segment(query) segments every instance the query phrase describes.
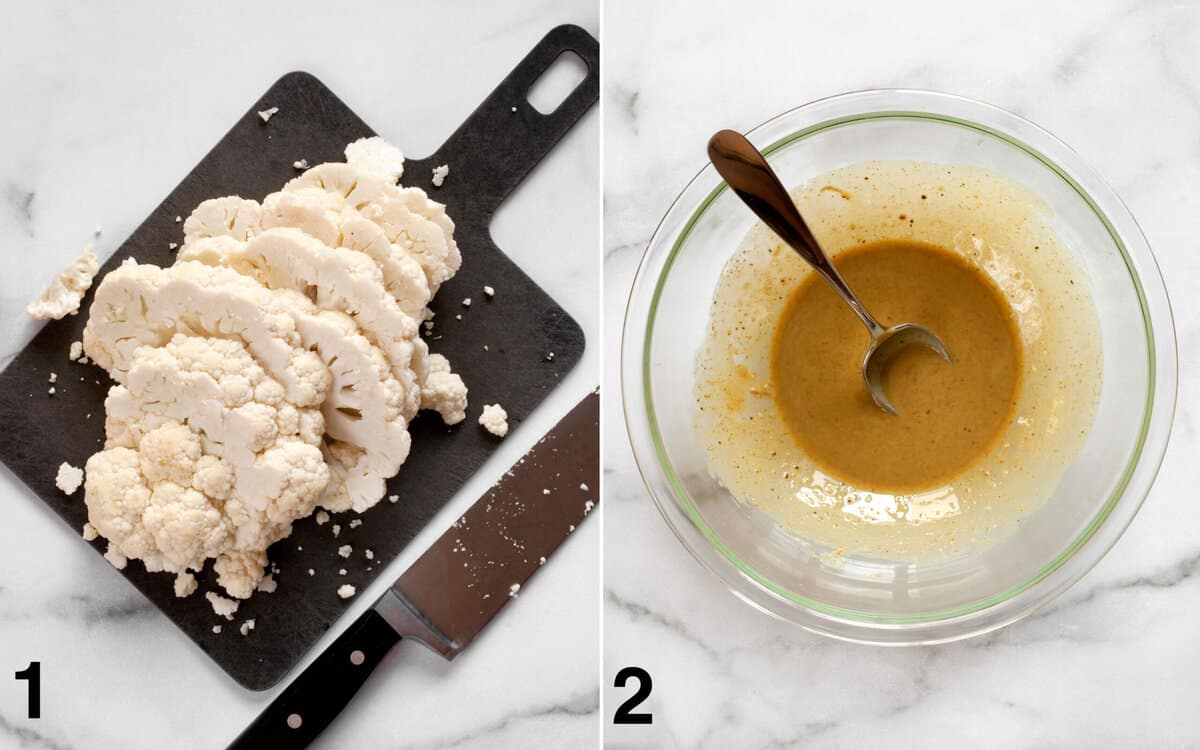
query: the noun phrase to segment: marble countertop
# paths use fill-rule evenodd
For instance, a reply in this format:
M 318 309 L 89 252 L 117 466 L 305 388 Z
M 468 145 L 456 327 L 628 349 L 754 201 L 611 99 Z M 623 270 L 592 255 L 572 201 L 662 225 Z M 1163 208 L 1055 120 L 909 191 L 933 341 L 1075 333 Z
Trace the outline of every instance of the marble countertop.
M 930 88 L 987 100 L 1037 122 L 1070 144 L 1111 183 L 1131 208 L 1154 249 L 1171 292 L 1181 353 L 1180 399 L 1174 434 L 1154 491 L 1128 531 L 1106 558 L 1067 594 L 1029 618 L 985 637 L 941 647 L 886 649 L 833 642 L 763 616 L 740 603 L 694 562 L 663 523 L 642 485 L 627 444 L 619 400 L 610 396 L 605 406 L 605 686 L 602 712 L 609 746 L 723 748 L 995 747 L 1166 748 L 1200 747 L 1200 637 L 1200 523 L 1198 443 L 1200 299 L 1192 287 L 1200 272 L 1195 226 L 1200 168 L 1200 3 L 1123 0 L 1071 3 L 1013 0 L 984 13 L 957 2 L 740 3 L 734 24 L 722 4 L 701 12 L 693 2 L 608 3 L 605 12 L 605 381 L 611 395 L 619 382 L 616 352 L 628 288 L 649 236 L 677 193 L 704 163 L 706 138 L 722 126 L 744 130 L 803 102 L 844 91 L 875 87 Z M 652 726 L 611 729 L 612 712 L 631 692 L 611 687 L 617 668 L 642 665 L 654 676 L 654 690 L 642 708 L 655 714 Z
M 0 367 L 37 331 L 23 307 L 103 226 L 96 250 L 108 255 L 277 77 L 296 68 L 315 73 L 382 135 L 417 157 L 431 153 L 551 26 L 570 21 L 598 34 L 596 3 L 531 1 L 518 4 L 369 3 L 208 6 L 143 2 L 88 6 L 58 2 L 9 5 L 1 33 L 0 97 L 11 106 L 0 127 Z M 0 747 L 44 749 L 222 747 L 277 693 L 242 690 L 9 473 L 0 468 L 0 500 L 6 515 L 0 530 Z M 598 704 L 600 523 L 585 524 L 470 649 L 451 665 L 413 643 L 397 647 L 316 748 L 581 747 L 596 742 Z M 344 627 L 555 421 L 596 384 L 600 364 L 597 262 L 591 239 L 599 234 L 599 113 L 590 112 L 501 209 L 492 227 L 496 242 L 581 323 L 591 343 L 581 364 L 372 586 L 338 624 Z M 42 719 L 25 719 L 25 685 L 11 676 L 34 659 L 42 661 Z

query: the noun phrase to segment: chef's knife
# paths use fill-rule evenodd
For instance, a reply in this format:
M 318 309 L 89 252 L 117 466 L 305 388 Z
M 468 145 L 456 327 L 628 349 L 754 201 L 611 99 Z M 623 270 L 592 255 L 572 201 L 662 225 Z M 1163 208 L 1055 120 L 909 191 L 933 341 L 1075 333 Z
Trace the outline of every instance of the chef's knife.
M 388 590 L 281 693 L 229 747 L 233 750 L 305 747 L 334 720 L 393 646 L 405 637 L 418 640 L 448 659 L 455 658 L 520 590 L 523 585 L 594 507 L 599 495 L 599 395 L 595 391 L 578 404 L 450 528 Z

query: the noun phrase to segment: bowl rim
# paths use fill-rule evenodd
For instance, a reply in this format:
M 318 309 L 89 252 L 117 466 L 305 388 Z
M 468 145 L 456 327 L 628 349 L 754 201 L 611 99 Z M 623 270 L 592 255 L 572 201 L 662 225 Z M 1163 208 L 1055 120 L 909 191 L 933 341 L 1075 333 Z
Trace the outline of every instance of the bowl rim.
M 1100 509 L 1067 547 L 1027 579 L 1004 590 L 949 609 L 907 616 L 887 615 L 835 607 L 801 595 L 773 582 L 744 562 L 704 520 L 672 468 L 659 428 L 651 390 L 650 353 L 659 298 L 674 262 L 696 223 L 728 187 L 707 164 L 682 189 L 656 228 L 640 261 L 627 304 L 621 343 L 621 385 L 626 427 L 638 469 L 660 514 L 686 550 L 740 598 L 763 611 L 819 633 L 849 640 L 890 644 L 943 642 L 982 633 L 1015 621 L 1055 598 L 1090 570 L 1110 550 L 1142 505 L 1162 463 L 1173 422 L 1177 385 L 1177 359 L 1173 317 L 1162 277 L 1151 249 L 1132 214 L 1108 184 L 1062 141 L 1033 123 L 998 107 L 954 94 L 910 89 L 869 89 L 822 98 L 783 112 L 746 133 L 767 156 L 816 133 L 873 120 L 916 119 L 963 127 L 997 139 L 1027 154 L 1070 186 L 1099 219 L 1121 255 L 1140 305 L 1147 344 L 1147 385 L 1139 434 L 1128 463 Z M 1092 552 L 1086 559 L 1078 556 L 1086 547 Z M 1119 504 L 1124 512 L 1113 518 Z

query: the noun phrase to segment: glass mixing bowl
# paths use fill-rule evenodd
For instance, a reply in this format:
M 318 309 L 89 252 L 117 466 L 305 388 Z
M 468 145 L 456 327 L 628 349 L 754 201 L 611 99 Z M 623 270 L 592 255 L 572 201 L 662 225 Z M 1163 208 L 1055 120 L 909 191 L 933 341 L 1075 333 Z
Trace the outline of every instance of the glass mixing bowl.
M 1177 382 L 1176 344 L 1168 298 L 1153 255 L 1134 219 L 1115 193 L 1066 145 L 1032 123 L 990 105 L 938 92 L 878 90 L 845 94 L 807 104 L 768 121 L 748 134 L 790 188 L 843 165 L 868 160 L 912 160 L 973 165 L 997 172 L 1030 188 L 1050 207 L 1049 223 L 1090 276 L 1103 341 L 1103 386 L 1092 431 L 1048 502 L 1023 520 L 1016 531 L 989 547 L 952 559 L 926 563 L 857 557 L 847 552 L 834 566 L 752 506 L 737 501 L 710 475 L 706 452 L 693 431 L 695 359 L 705 337 L 711 298 L 722 268 L 756 220 L 709 165 L 688 183 L 654 232 L 633 284 L 624 325 L 621 370 L 625 416 L 634 453 L 649 492 L 674 533 L 695 558 L 742 599 L 765 612 L 828 636 L 880 645 L 945 642 L 993 630 L 1021 618 L 1060 594 L 1093 567 L 1124 532 L 1150 489 L 1165 451 L 1173 417 Z

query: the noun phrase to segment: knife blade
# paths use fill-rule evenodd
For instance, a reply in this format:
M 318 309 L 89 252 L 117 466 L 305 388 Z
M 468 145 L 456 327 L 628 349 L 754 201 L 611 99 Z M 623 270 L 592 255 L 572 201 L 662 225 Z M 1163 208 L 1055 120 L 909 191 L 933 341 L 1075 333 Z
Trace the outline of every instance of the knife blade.
M 229 745 L 230 750 L 306 747 L 335 719 L 386 655 L 402 638 L 417 640 L 452 661 L 520 591 L 523 586 L 594 508 L 599 498 L 599 393 L 594 390 L 570 411 L 553 428 L 400 576 L 384 595 L 325 650 Z

